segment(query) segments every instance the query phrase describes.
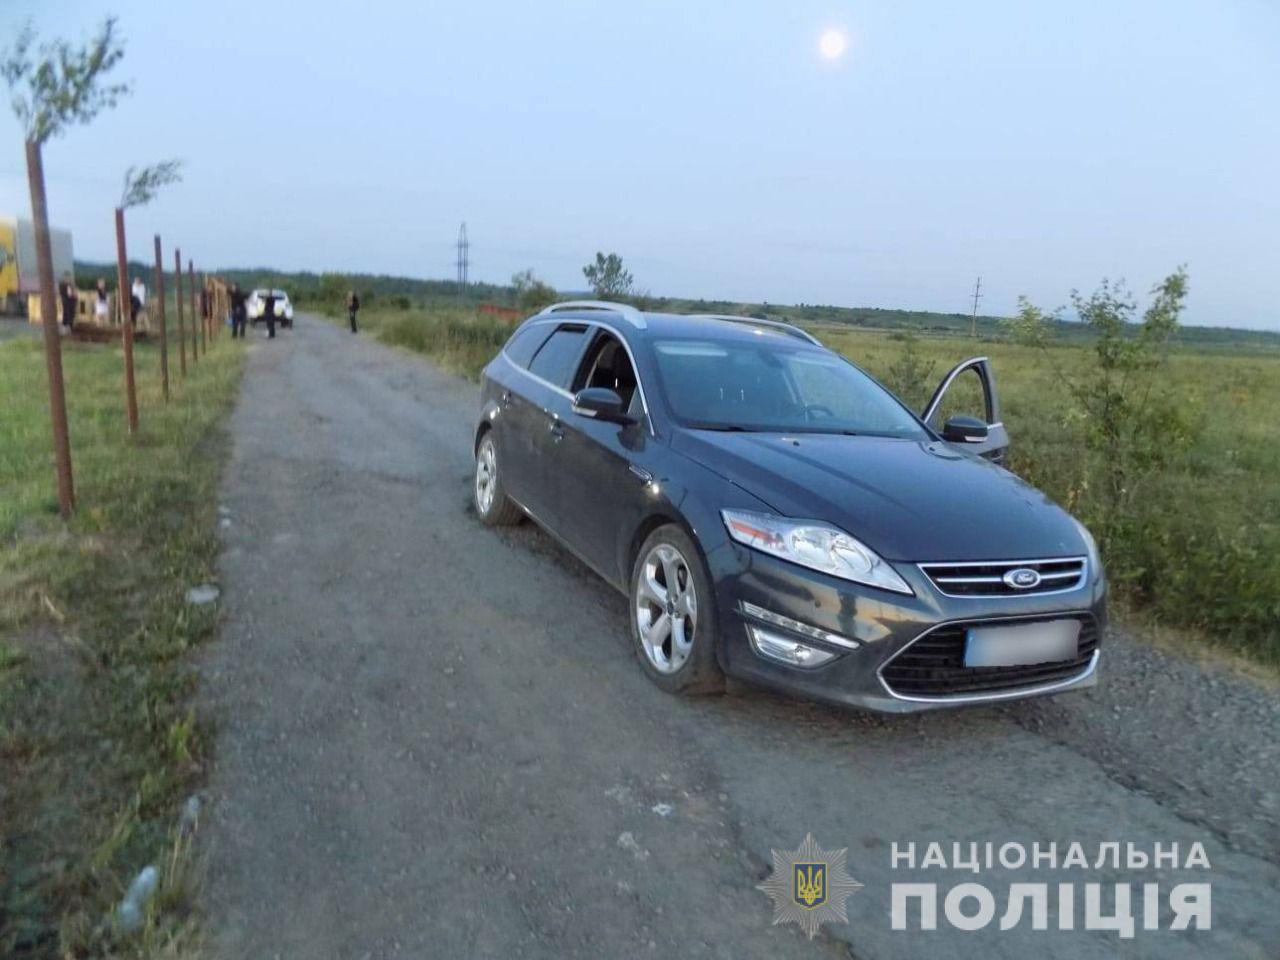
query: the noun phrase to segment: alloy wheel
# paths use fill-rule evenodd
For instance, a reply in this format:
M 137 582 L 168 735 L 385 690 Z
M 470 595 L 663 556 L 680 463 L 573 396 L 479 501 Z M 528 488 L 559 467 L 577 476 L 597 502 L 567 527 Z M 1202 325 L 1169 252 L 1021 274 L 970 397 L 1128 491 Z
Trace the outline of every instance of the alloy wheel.
M 678 549 L 668 543 L 659 543 L 646 554 L 636 588 L 635 616 L 642 646 L 652 666 L 661 673 L 673 674 L 683 666 L 693 649 L 697 617 L 697 599 L 694 579 L 687 560 Z
M 476 505 L 482 515 L 488 516 L 494 501 L 497 478 L 496 456 L 492 440 L 486 437 L 482 442 L 476 459 L 475 492 Z

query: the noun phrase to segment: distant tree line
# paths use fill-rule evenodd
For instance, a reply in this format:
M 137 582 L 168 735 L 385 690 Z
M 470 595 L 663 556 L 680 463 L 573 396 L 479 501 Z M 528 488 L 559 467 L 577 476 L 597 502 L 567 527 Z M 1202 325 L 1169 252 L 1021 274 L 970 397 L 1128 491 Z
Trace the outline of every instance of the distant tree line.
M 470 302 L 486 302 L 533 312 L 556 300 L 592 296 L 632 303 L 642 309 L 687 313 L 719 313 L 781 320 L 803 324 L 822 323 L 967 337 L 971 318 L 968 314 L 867 307 L 848 307 L 804 303 L 793 305 L 655 296 L 636 289 L 633 276 L 617 253 L 599 254 L 582 269 L 591 289 L 558 291 L 526 269 L 515 274 L 509 284 L 470 283 L 465 298 Z M 383 274 L 292 272 L 261 268 L 219 269 L 220 274 L 246 288 L 269 286 L 284 288 L 296 304 L 314 309 L 339 308 L 347 290 L 355 289 L 366 305 L 404 308 L 455 305 L 458 299 L 457 283 L 451 280 L 427 280 Z M 1093 342 L 1098 332 L 1090 323 L 1062 318 L 1060 311 L 1042 312 L 1022 300 L 1014 317 L 978 316 L 977 325 L 981 339 L 1039 343 L 1051 341 L 1074 343 Z M 1176 342 L 1191 346 L 1280 351 L 1280 334 L 1223 327 L 1178 326 Z M 82 286 L 92 286 L 100 276 L 114 289 L 115 265 L 76 261 L 77 279 Z M 149 280 L 151 267 L 131 260 L 128 271 Z M 1138 336 L 1138 324 L 1129 324 L 1122 331 L 1121 336 Z

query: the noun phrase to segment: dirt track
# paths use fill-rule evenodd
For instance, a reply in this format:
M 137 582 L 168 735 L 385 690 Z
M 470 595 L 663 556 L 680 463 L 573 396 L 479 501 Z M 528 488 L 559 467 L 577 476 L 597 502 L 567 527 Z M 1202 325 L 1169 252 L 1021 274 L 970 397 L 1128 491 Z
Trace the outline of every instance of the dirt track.
M 305 317 L 273 342 L 253 339 L 224 490 L 224 630 L 205 663 L 204 695 L 220 729 L 207 830 L 206 915 L 218 954 L 229 957 L 708 956 L 735 957 L 1273 957 L 1280 948 L 1280 710 L 1274 690 L 1113 637 L 1102 660 L 1102 688 L 1056 701 L 904 718 L 870 717 L 740 689 L 713 700 L 677 700 L 649 685 L 634 662 L 626 631 L 626 603 L 530 524 L 502 534 L 482 527 L 469 511 L 470 441 L 477 404 L 475 387 L 341 329 Z M 1009 881 L 1213 882 L 1213 930 L 1187 933 L 1085 931 L 1079 906 L 1075 932 L 1032 931 L 1026 917 L 1015 930 L 904 932 L 889 929 L 891 882 L 988 883 L 1002 909 Z M 911 872 L 890 869 L 891 841 L 1081 842 L 1092 851 L 1103 841 L 1205 843 L 1212 871 Z M 808 831 L 824 848 L 848 847 L 850 874 L 866 886 L 848 900 L 849 925 L 829 926 L 810 944 L 795 925 L 771 926 L 771 902 L 754 886 L 768 876 L 771 847 L 794 849 Z

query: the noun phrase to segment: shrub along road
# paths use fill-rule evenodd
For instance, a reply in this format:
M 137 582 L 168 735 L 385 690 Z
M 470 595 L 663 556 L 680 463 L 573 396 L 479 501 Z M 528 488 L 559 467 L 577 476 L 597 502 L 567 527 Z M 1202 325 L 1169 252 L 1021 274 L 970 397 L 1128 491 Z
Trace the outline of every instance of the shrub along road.
M 889 719 L 738 689 L 719 699 L 675 700 L 647 682 L 634 662 L 626 627 L 626 602 L 530 524 L 501 533 L 480 526 L 468 507 L 476 388 L 415 358 L 302 316 L 295 330 L 251 345 L 223 498 L 225 627 L 205 661 L 204 699 L 221 727 L 211 793 L 206 910 L 217 952 L 229 956 L 799 956 L 910 957 L 940 950 L 950 957 L 1264 957 L 1280 942 L 1280 840 L 1275 691 L 1213 663 L 1198 663 L 1115 636 L 1106 647 L 1099 690 L 1040 703 Z M 1060 860 L 1073 840 L 1092 852 L 1105 842 L 1205 844 L 1212 870 L 892 870 L 891 842 L 957 842 L 1058 842 Z M 1003 914 L 1010 882 L 1077 882 L 1076 931 L 1032 931 L 1029 910 L 1015 930 L 963 933 L 946 925 L 931 935 L 890 930 L 890 884 L 985 882 Z M 808 832 L 823 848 L 849 848 L 848 872 L 865 886 L 848 900 L 849 925 L 827 926 L 812 945 L 794 925 L 771 926 L 771 902 L 754 887 L 769 875 L 771 848 L 795 849 Z M 1213 930 L 1170 933 L 1167 904 L 1157 932 L 1141 930 L 1141 883 L 1212 882 Z M 1132 882 L 1139 928 L 1133 941 L 1084 928 L 1083 882 Z

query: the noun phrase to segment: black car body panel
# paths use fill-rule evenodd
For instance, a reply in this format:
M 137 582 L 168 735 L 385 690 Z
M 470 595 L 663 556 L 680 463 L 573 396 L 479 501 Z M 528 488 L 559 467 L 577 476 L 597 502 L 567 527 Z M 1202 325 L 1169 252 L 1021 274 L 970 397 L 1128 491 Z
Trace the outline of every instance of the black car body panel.
M 776 511 L 790 517 L 822 519 L 849 530 L 889 560 L 966 560 L 1033 558 L 1080 554 L 1082 547 L 1075 522 L 1042 493 L 996 464 L 940 441 L 917 441 L 865 436 L 726 433 L 690 430 L 675 433 L 672 447 L 700 462 L 713 464 L 717 472 L 768 502 Z
M 917 439 L 825 433 L 820 430 L 707 430 L 681 423 L 670 409 L 651 344 L 657 338 L 697 337 L 699 342 L 744 342 L 761 335 L 778 338 L 779 349 L 829 352 L 794 338 L 805 336 L 734 321 L 623 312 L 629 308 L 547 311 L 525 322 L 512 338 L 519 348 L 501 352 L 483 371 L 481 415 L 475 439 L 493 430 L 509 497 L 612 585 L 626 592 L 639 545 L 657 525 L 677 522 L 695 542 L 714 585 L 719 665 L 731 676 L 800 694 L 879 710 L 904 711 L 1034 695 L 1089 685 L 1095 681 L 1099 639 L 1105 626 L 1105 579 L 1090 541 L 1073 519 L 1038 490 L 995 463 L 1008 441 L 998 420 L 984 444 L 950 444 L 919 420 Z M 880 555 L 906 583 L 911 594 L 856 583 L 762 552 L 729 537 L 722 510 L 744 510 L 828 524 L 850 533 Z M 956 657 L 969 626 L 1048 620 L 1080 621 L 1079 657 L 1021 671 L 965 667 Z M 1080 580 L 1048 592 L 960 597 L 944 593 L 919 564 L 1049 560 L 1072 557 L 1081 569 Z M 838 655 L 820 668 L 803 668 L 769 659 L 754 648 L 747 629 L 763 615 L 821 635 L 805 642 Z M 605 422 L 574 406 L 588 375 L 629 394 L 629 423 Z M 583 334 L 571 361 L 558 357 L 558 383 L 533 373 L 551 332 L 568 324 Z M 603 348 L 614 349 L 613 367 L 634 371 L 634 390 L 610 369 L 597 373 Z M 988 420 L 999 416 L 992 373 L 982 360 Z

